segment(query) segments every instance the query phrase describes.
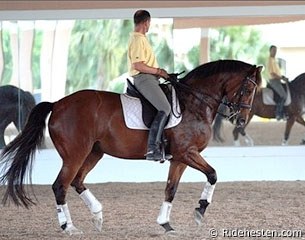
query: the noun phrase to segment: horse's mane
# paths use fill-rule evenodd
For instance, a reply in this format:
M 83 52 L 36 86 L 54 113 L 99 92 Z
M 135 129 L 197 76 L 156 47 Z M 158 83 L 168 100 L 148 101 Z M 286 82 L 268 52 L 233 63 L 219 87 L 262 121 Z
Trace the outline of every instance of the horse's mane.
M 249 68 L 253 66 L 249 64 L 241 61 L 235 60 L 219 60 L 217 61 L 209 62 L 201 65 L 197 67 L 191 71 L 185 76 L 177 81 L 177 79 L 169 80 L 174 87 L 175 87 L 177 94 L 178 97 L 180 101 L 182 112 L 184 109 L 184 103 L 182 100 L 181 96 L 187 94 L 185 95 L 192 94 L 194 90 L 194 89 L 189 86 L 188 81 L 191 79 L 196 79 L 200 78 L 201 79 L 209 77 L 217 74 L 237 72 L 241 72 L 249 69 Z
M 206 78 L 216 74 L 225 73 L 229 73 L 242 71 L 251 67 L 251 65 L 247 63 L 241 61 L 235 60 L 219 60 L 217 61 L 209 62 L 201 65 L 197 67 L 191 71 L 184 77 L 180 80 L 183 82 L 187 82 L 190 79 L 196 76 L 200 75 L 201 78 Z
M 305 73 L 301 73 L 303 74 L 298 75 L 294 80 L 290 82 L 290 86 L 292 89 L 290 90 L 294 91 L 299 92 L 303 95 L 305 94 Z

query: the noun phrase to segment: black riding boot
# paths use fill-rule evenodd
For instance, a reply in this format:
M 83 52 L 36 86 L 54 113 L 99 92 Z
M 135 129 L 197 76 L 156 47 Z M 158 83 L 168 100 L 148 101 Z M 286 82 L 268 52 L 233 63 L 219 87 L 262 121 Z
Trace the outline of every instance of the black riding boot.
M 155 117 L 151 125 L 149 132 L 148 141 L 147 152 L 145 155 L 147 160 L 159 160 L 163 159 L 163 155 L 161 150 L 160 147 L 161 139 L 166 122 L 167 118 L 167 117 L 164 111 L 159 111 Z
M 284 106 L 285 100 L 286 99 L 282 98 L 277 102 L 276 109 L 276 119 L 279 120 L 283 119 L 284 117 Z

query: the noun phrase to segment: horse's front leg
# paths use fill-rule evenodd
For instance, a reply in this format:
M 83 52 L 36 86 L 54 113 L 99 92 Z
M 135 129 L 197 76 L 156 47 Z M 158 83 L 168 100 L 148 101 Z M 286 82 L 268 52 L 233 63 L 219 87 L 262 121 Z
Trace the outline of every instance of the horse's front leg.
M 199 207 L 194 209 L 195 210 L 194 214 L 196 223 L 199 225 L 202 223 L 202 220 L 207 207 L 211 203 L 213 195 L 217 180 L 217 175 L 215 170 L 204 160 L 196 148 L 190 148 L 188 151 L 187 165 L 202 172 L 207 176 L 207 180 L 208 180 L 203 189 L 199 202 Z
M 187 165 L 184 164 L 180 162 L 171 161 L 169 171 L 167 183 L 165 191 L 165 200 L 162 204 L 157 221 L 158 224 L 162 226 L 165 230 L 166 233 L 174 232 L 174 230 L 171 226 L 169 222 L 170 222 L 170 217 L 172 206 L 172 202 L 176 193 L 180 179 Z

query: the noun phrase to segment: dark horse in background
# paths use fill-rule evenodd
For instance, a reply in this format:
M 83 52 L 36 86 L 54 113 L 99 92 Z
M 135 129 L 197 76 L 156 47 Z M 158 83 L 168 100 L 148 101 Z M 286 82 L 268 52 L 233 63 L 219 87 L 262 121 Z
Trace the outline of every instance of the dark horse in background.
M 282 141 L 282 145 L 287 145 L 290 134 L 291 129 L 295 122 L 305 126 L 305 122 L 303 118 L 303 114 L 305 113 L 305 72 L 296 77 L 293 81 L 287 83 L 289 87 L 291 96 L 291 103 L 284 108 L 287 116 L 285 132 L 284 133 L 284 137 Z M 271 105 L 264 105 L 262 97 L 262 89 L 256 93 L 253 103 L 252 108 L 249 117 L 249 123 L 253 115 L 258 115 L 257 116 L 270 119 L 275 118 L 275 106 Z M 223 105 L 221 105 L 219 110 L 220 114 L 217 114 L 213 125 L 213 139 L 216 141 L 221 142 L 225 141 L 221 135 L 222 122 L 224 118 L 221 113 L 223 111 L 227 108 Z M 246 142 L 251 143 L 248 145 L 253 145 L 253 141 L 250 136 L 246 134 L 245 130 L 246 126 L 242 128 L 237 128 L 236 126 L 233 130 L 234 143 L 238 142 L 239 134 L 246 137 Z M 301 140 L 301 144 L 305 144 L 305 139 Z
M 0 148 L 4 148 L 5 144 L 4 134 L 5 130 L 10 123 L 13 123 L 19 132 L 24 128 L 27 119 L 31 111 L 34 107 L 36 105 L 35 100 L 32 94 L 17 87 L 10 85 L 6 85 L 4 86 L 0 86 Z
M 66 196 L 69 186 L 73 187 L 89 209 L 93 216 L 92 220 L 97 230 L 101 231 L 103 218 L 102 213 L 102 205 L 84 185 L 85 177 L 105 154 L 124 159 L 143 159 L 146 152 L 146 146 L 148 134 L 148 130 L 136 130 L 127 128 L 125 124 L 120 94 L 105 91 L 83 90 L 62 98 L 55 103 L 47 102 L 39 103 L 33 110 L 23 131 L 3 150 L 0 168 L 4 169 L 0 177 L 0 184 L 5 190 L 3 204 L 11 200 L 17 205 L 28 207 L 35 203 L 29 196 L 25 189 L 25 181 L 31 179 L 27 172 L 31 173 L 33 160 L 37 147 L 41 144 L 47 116 L 51 113 L 48 123 L 49 133 L 55 147 L 63 161 L 62 167 L 52 187 L 55 197 L 59 224 L 64 231 L 70 235 L 82 233 L 73 224 L 69 209 L 66 200 Z M 196 68 L 177 81 L 171 81 L 177 92 L 181 107 L 182 121 L 176 126 L 165 130 L 165 136 L 168 142 L 167 149 L 173 156 L 170 162 L 168 177 L 165 190 L 165 198 L 162 204 L 157 221 L 168 233 L 174 231 L 169 222 L 172 203 L 181 177 L 187 166 L 191 167 L 205 174 L 208 180 L 202 191 L 199 203 L 199 207 L 195 209 L 195 221 L 200 224 L 205 211 L 211 201 L 217 179 L 216 172 L 199 153 L 208 145 L 212 132 L 211 126 L 219 105 L 225 95 L 236 112 L 236 124 L 242 126 L 246 123 L 256 89 L 261 83 L 261 67 L 234 60 L 223 60 L 204 64 Z

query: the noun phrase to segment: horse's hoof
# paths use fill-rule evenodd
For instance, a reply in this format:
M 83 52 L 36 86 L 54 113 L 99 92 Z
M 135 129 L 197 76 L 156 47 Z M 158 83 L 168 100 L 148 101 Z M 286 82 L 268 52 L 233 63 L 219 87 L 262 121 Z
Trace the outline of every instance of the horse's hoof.
M 160 225 L 165 229 L 165 233 L 168 234 L 174 233 L 175 231 L 170 225 L 168 221 L 167 223 L 161 224 Z
M 196 208 L 194 211 L 194 219 L 197 225 L 200 226 L 202 224 L 203 216 Z
M 95 228 L 100 232 L 102 231 L 103 218 L 100 216 L 98 217 L 96 216 L 92 218 L 92 222 Z
M 79 235 L 83 234 L 83 232 L 72 225 L 72 226 L 67 227 L 64 231 L 66 233 L 70 236 L 75 235 Z
M 177 236 L 177 232 L 173 229 L 172 230 L 166 231 L 165 230 L 165 234 L 168 236 L 175 237 Z

